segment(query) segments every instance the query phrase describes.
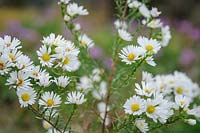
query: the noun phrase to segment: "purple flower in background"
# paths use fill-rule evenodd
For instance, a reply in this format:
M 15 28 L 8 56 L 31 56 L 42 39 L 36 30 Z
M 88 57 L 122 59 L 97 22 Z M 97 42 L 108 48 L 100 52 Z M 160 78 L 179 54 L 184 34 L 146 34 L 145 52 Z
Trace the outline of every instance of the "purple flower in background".
M 104 62 L 104 66 L 108 69 L 111 69 L 112 67 L 113 62 L 111 58 L 105 58 L 103 64 Z
M 189 66 L 189 65 L 194 63 L 196 59 L 196 53 L 191 49 L 186 48 L 185 50 L 184 48 L 182 52 L 179 60 L 180 64 L 181 65 L 185 67 Z
M 102 54 L 102 49 L 96 46 L 93 46 L 93 47 L 89 49 L 90 55 L 93 59 L 100 59 L 102 57 L 103 53 Z

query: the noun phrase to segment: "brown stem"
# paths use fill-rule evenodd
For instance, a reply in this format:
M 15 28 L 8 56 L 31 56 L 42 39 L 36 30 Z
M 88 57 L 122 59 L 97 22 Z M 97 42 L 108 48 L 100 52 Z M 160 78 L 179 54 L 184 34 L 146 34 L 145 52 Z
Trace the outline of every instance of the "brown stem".
M 110 90 L 112 87 L 113 78 L 115 74 L 116 60 L 117 59 L 115 59 L 112 65 L 111 72 L 109 78 L 109 85 L 107 94 L 106 99 L 106 100 L 105 115 L 104 115 L 102 127 L 102 133 L 105 133 L 105 127 L 106 129 L 105 122 L 107 117 L 108 111 L 107 112 L 110 96 Z M 126 13 L 128 5 L 127 4 L 127 0 L 126 0 L 124 9 L 122 17 L 123 22 L 125 19 Z

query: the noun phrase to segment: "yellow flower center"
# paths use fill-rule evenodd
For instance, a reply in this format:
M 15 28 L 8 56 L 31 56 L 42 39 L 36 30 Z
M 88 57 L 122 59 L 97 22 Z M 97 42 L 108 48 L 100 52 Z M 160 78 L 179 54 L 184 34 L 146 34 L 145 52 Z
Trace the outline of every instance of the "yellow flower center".
M 48 99 L 46 102 L 46 104 L 50 107 L 54 105 L 54 100 L 52 99 Z
M 17 81 L 17 86 L 22 86 L 24 81 L 23 80 L 18 78 Z
M 152 51 L 153 50 L 153 46 L 151 44 L 147 44 L 149 45 L 145 45 L 147 46 L 145 47 L 147 51 Z
M 27 93 L 25 93 L 21 95 L 22 100 L 25 102 L 26 102 L 30 100 L 30 95 Z
M 182 94 L 183 93 L 183 89 L 180 87 L 178 87 L 176 91 L 178 94 Z
M 45 62 L 50 60 L 50 55 L 48 53 L 44 53 L 42 56 L 43 61 L 45 61 Z
M 184 105 L 186 103 L 184 101 L 180 101 L 180 105 Z
M 34 72 L 31 74 L 37 77 L 39 76 L 39 73 L 38 72 Z
M 67 57 L 65 58 L 63 63 L 66 65 L 69 63 L 70 59 L 71 58 Z
M 131 110 L 134 111 L 138 111 L 139 109 L 139 104 L 132 104 L 131 106 Z
M 5 67 L 5 63 L 4 62 L 0 62 L 0 70 L 3 70 Z
M 12 61 L 15 61 L 16 59 L 15 55 L 11 53 L 10 52 L 9 57 Z
M 147 88 L 145 88 L 144 91 L 149 94 L 151 93 L 151 89 Z
M 129 61 L 133 61 L 135 57 L 136 56 L 132 53 L 128 54 L 128 59 Z
M 85 41 L 81 41 L 81 44 L 84 48 L 86 46 L 86 42 Z
M 154 113 L 155 111 L 155 107 L 152 105 L 150 105 L 148 106 L 146 111 L 150 114 Z

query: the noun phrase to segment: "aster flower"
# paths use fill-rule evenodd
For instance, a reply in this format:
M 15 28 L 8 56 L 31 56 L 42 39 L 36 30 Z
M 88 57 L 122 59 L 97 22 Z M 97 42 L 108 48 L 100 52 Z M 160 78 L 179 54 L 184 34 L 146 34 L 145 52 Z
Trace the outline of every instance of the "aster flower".
M 85 93 L 87 93 L 93 86 L 92 80 L 87 76 L 82 76 L 80 79 L 79 83 L 77 83 L 77 89 L 84 92 Z
M 130 64 L 134 63 L 134 62 L 142 57 L 143 57 L 144 53 L 145 55 L 145 50 L 143 48 L 131 45 L 129 45 L 127 46 L 121 50 L 121 53 L 119 53 L 119 56 L 122 60 L 122 62 L 126 62 L 126 64 Z
M 142 47 L 143 47 L 143 50 L 144 48 L 147 52 L 151 52 L 156 53 L 160 50 L 161 46 L 159 42 L 155 39 L 151 39 L 153 38 L 149 39 L 145 37 L 139 36 L 137 40 L 138 44 Z
M 85 47 L 91 48 L 94 44 L 93 40 L 92 40 L 85 34 L 81 35 L 80 35 L 78 39 L 80 43 L 80 46 Z
M 145 107 L 144 100 L 142 99 L 138 96 L 134 96 L 130 98 L 126 101 L 126 102 L 123 107 L 124 107 L 125 113 L 131 114 L 134 115 L 140 115 L 145 111 Z
M 118 32 L 119 35 L 121 39 L 125 40 L 126 41 L 132 41 L 132 37 L 130 33 L 123 29 L 119 29 Z
M 162 23 L 160 20 L 161 19 L 152 19 L 147 25 L 147 27 L 152 28 L 158 28 L 162 27 L 163 24 Z
M 68 93 L 67 98 L 66 100 L 68 100 L 64 103 L 67 104 L 75 104 L 79 105 L 85 102 L 87 100 L 84 98 L 84 94 L 80 92 L 73 91 L 73 92 Z
M 38 78 L 39 80 L 38 84 L 39 86 L 48 87 L 50 85 L 51 81 L 50 78 L 52 77 L 49 75 L 50 74 L 44 71 L 42 72 L 41 72 Z
M 14 38 L 12 40 L 11 36 L 5 35 L 4 38 L 0 38 L 0 45 L 2 45 L 6 48 L 11 50 L 15 49 L 19 49 L 23 47 L 20 45 L 21 43 L 18 39 Z
M 19 101 L 21 105 L 21 107 L 27 107 L 29 105 L 33 105 L 35 102 L 36 97 L 36 93 L 34 89 L 32 88 L 30 88 L 26 90 L 22 89 L 18 89 L 17 92 L 17 93 L 19 100 Z
M 16 62 L 16 67 L 21 70 L 28 71 L 30 71 L 33 66 L 33 63 L 29 57 L 25 55 L 20 55 L 22 56 L 19 56 Z
M 142 3 L 137 0 L 128 0 L 127 3 L 128 3 L 128 7 L 131 8 L 139 8 L 140 7 Z
M 62 100 L 61 102 L 61 97 L 55 93 L 53 92 L 46 92 L 43 94 L 42 95 L 39 101 L 40 106 L 41 105 L 46 107 L 44 108 L 50 108 L 57 107 L 61 104 Z
M 144 119 L 136 119 L 134 125 L 135 123 L 135 126 L 143 133 L 147 133 L 145 132 L 149 131 L 148 124 Z
M 158 10 L 156 7 L 152 7 L 151 11 L 150 12 L 152 17 L 157 17 L 162 13 L 159 11 Z
M 162 39 L 161 44 L 163 47 L 167 46 L 171 38 L 171 35 L 169 26 L 165 26 L 161 28 Z
M 89 14 L 86 8 L 85 10 L 83 6 L 79 6 L 75 3 L 69 3 L 71 4 L 67 5 L 67 9 L 65 10 L 67 10 L 67 14 L 68 14 L 72 17 L 76 15 L 88 15 Z
M 104 81 L 103 80 L 100 84 L 98 89 L 92 91 L 92 95 L 95 99 L 100 100 L 104 99 L 106 97 L 107 91 L 107 83 Z
M 6 55 L 1 55 L 0 58 L 0 75 L 3 75 L 8 73 L 11 69 L 10 67 L 12 67 L 12 64 L 9 59 Z
M 116 20 L 114 23 L 116 29 L 122 29 L 126 30 L 128 26 L 127 25 L 125 21 Z
M 7 81 L 6 85 L 10 85 L 14 87 L 14 88 L 28 90 L 32 85 L 30 82 L 29 76 L 30 78 L 30 74 L 29 72 L 19 71 L 20 72 L 15 71 L 13 72 L 12 73 L 11 71 L 10 76 Z
M 64 36 L 58 35 L 57 36 L 53 33 L 52 32 L 49 36 L 45 37 L 43 37 L 42 43 L 46 45 L 52 46 L 53 45 L 57 46 L 63 43 L 65 43 L 65 39 L 62 37 Z
M 182 108 L 187 108 L 189 105 L 191 101 L 191 99 L 185 96 L 181 95 L 177 95 L 176 97 L 175 95 L 175 101 L 178 106 Z
M 43 45 L 39 50 L 38 52 L 37 50 L 37 54 L 39 57 L 40 62 L 42 66 L 46 66 L 49 67 L 53 66 L 53 62 L 55 58 L 53 57 L 55 56 L 51 55 L 51 47 L 47 48 L 47 46 Z
M 69 83 L 70 82 L 69 77 L 65 76 L 61 76 L 57 78 L 55 78 L 54 82 L 55 82 L 57 86 L 59 86 L 63 88 L 65 88 Z

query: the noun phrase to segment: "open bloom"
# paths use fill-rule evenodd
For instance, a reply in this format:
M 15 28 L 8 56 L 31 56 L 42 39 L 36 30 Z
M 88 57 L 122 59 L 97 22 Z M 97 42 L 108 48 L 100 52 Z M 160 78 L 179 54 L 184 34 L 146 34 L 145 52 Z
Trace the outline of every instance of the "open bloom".
M 45 106 L 45 108 L 50 108 L 57 107 L 61 104 L 62 100 L 61 102 L 61 97 L 55 93 L 53 92 L 45 92 L 41 97 L 39 101 L 39 104 Z
M 65 76 L 61 76 L 57 78 L 56 77 L 54 81 L 56 84 L 57 85 L 63 88 L 65 88 L 69 83 L 70 82 L 69 77 Z
M 74 17 L 72 16 L 79 15 L 88 15 L 88 12 L 86 8 L 85 10 L 83 6 L 79 6 L 75 3 L 69 3 L 71 4 L 67 5 L 67 12 L 70 16 Z
M 142 99 L 138 96 L 134 96 L 130 98 L 129 98 L 126 102 L 123 107 L 124 107 L 125 111 L 125 113 L 136 115 L 141 115 L 145 110 L 145 106 L 144 102 L 145 103 L 143 99 Z
M 11 36 L 5 35 L 4 38 L 1 38 L 0 36 L 0 45 L 4 46 L 4 48 L 11 50 L 15 49 L 19 49 L 23 47 L 20 45 L 21 43 L 18 39 L 14 38 L 12 40 Z
M 48 47 L 44 45 L 38 50 L 40 51 L 37 51 L 37 55 L 38 54 L 41 65 L 44 66 L 51 67 L 53 64 L 54 58 L 51 54 L 51 47 L 46 48 Z
M 176 97 L 175 95 L 175 101 L 178 106 L 182 108 L 187 108 L 189 105 L 191 101 L 191 99 L 185 96 L 181 95 L 177 95 Z
M 7 56 L 3 55 L 1 55 L 0 58 L 0 75 L 7 74 L 10 70 L 10 66 L 11 68 L 12 64 Z
M 135 121 L 135 125 L 142 133 L 146 133 L 148 130 L 149 132 L 148 123 L 146 123 L 145 119 L 136 119 Z
M 84 98 L 84 94 L 80 92 L 73 91 L 73 92 L 68 93 L 67 98 L 66 100 L 68 100 L 64 103 L 67 104 L 75 104 L 79 105 L 85 102 L 87 100 Z
M 122 61 L 127 63 L 125 64 L 130 64 L 134 63 L 134 62 L 142 57 L 143 57 L 144 53 L 145 55 L 145 50 L 143 48 L 131 45 L 127 46 L 121 50 L 121 54 L 120 52 L 119 56 L 122 60 Z
M 126 41 L 131 41 L 132 39 L 132 37 L 130 33 L 123 29 L 120 29 L 119 28 L 118 33 L 120 37 L 121 38 Z
M 30 88 L 26 90 L 22 89 L 17 90 L 17 93 L 19 101 L 21 105 L 21 107 L 27 107 L 29 105 L 33 105 L 35 102 L 36 97 L 36 93 L 34 89 L 32 88 Z
M 85 47 L 91 48 L 94 44 L 93 40 L 92 40 L 85 34 L 81 35 L 80 35 L 78 39 L 80 43 L 80 46 Z
M 148 52 L 151 52 L 156 53 L 160 50 L 161 46 L 159 42 L 155 39 L 151 39 L 153 38 L 149 39 L 145 37 L 139 36 L 137 40 L 138 44 L 144 49 Z
M 8 78 L 7 83 L 6 85 L 10 85 L 14 87 L 14 88 L 28 90 L 32 85 L 30 82 L 30 78 L 29 80 L 30 74 L 28 72 L 20 71 L 19 72 L 15 71 L 10 73 L 10 77 Z
M 57 46 L 65 42 L 65 38 L 64 40 L 63 36 L 59 35 L 56 36 L 54 33 L 51 33 L 49 36 L 45 37 L 43 37 L 42 43 L 45 45 L 49 45 L 50 46 L 54 45 Z

